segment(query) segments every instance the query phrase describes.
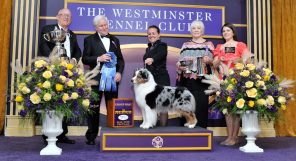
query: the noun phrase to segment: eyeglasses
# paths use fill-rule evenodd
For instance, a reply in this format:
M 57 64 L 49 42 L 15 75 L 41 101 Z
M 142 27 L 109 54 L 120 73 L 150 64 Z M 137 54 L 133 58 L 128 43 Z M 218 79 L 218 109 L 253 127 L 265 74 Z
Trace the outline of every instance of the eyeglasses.
M 60 14 L 57 16 L 64 18 L 70 18 L 71 16 L 67 14 Z

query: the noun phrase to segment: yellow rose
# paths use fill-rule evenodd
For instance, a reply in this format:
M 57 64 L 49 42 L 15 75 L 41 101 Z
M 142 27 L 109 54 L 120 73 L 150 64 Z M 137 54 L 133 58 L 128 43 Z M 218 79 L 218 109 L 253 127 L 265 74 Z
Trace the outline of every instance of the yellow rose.
M 40 88 L 42 88 L 43 84 L 40 82 L 36 85 Z
M 235 68 L 241 70 L 245 67 L 244 66 L 242 63 L 237 63 L 236 65 L 235 63 Z
M 64 93 L 62 97 L 63 102 L 67 102 L 65 101 L 69 100 L 69 95 L 66 93 Z
M 24 83 L 20 83 L 18 86 L 19 91 L 20 90 L 27 85 Z
M 284 105 L 281 105 L 281 109 L 284 110 L 286 110 L 286 105 L 282 104 Z
M 232 99 L 229 95 L 227 98 L 227 102 L 231 102 Z
M 42 86 L 43 88 L 48 89 L 51 87 L 51 83 L 49 81 L 45 81 Z
M 45 93 L 43 97 L 44 100 L 47 101 L 51 100 L 51 96 L 53 96 L 49 93 Z
M 73 67 L 73 64 L 67 64 L 66 68 L 69 70 L 73 69 L 74 65 Z
M 66 70 L 64 71 L 68 73 L 68 77 L 70 77 L 74 74 L 69 70 Z
M 56 91 L 62 91 L 63 89 L 63 85 L 62 85 L 58 83 L 55 85 Z
M 256 83 L 256 87 L 260 87 L 260 86 L 264 87 L 265 86 L 265 82 L 263 81 L 257 81 Z
M 228 75 L 233 75 L 234 73 L 233 69 L 229 69 L 228 73 L 230 74 Z
M 260 80 L 261 78 L 261 76 L 257 74 L 256 73 L 256 78 Z
M 67 82 L 67 86 L 72 87 L 74 87 L 74 81 L 71 79 L 70 78 Z
M 274 105 L 274 98 L 272 96 L 268 95 L 266 101 L 267 105 Z
M 272 73 L 270 69 L 266 68 L 263 68 L 263 70 L 265 73 L 265 75 L 269 75 L 268 76 Z
M 65 76 L 61 75 L 60 74 L 59 78 L 63 84 L 64 82 L 65 84 L 65 82 L 67 78 Z
M 15 101 L 20 103 L 21 102 L 23 101 L 23 97 L 21 95 L 17 95 L 19 96 L 16 96 Z
M 245 100 L 242 98 L 240 99 L 236 102 L 236 106 L 239 108 L 243 108 L 245 103 Z
M 77 92 L 73 92 L 71 95 L 72 100 L 73 99 L 77 99 L 79 95 L 78 94 Z
M 248 77 L 250 74 L 251 73 L 247 70 L 242 70 L 244 71 L 240 72 L 240 75 L 244 77 Z
M 51 71 L 47 71 L 43 72 L 42 76 L 47 79 L 51 78 L 52 76 L 52 75 Z
M 230 91 L 234 88 L 232 84 L 229 84 L 227 88 L 225 89 L 228 91 Z
M 246 90 L 247 96 L 251 98 L 255 98 L 257 95 L 257 89 L 256 88 L 252 88 L 248 90 Z
M 85 107 L 89 107 L 90 103 L 91 102 L 87 99 L 85 99 L 82 101 L 82 105 Z
M 237 84 L 237 80 L 234 78 L 232 78 L 231 81 L 233 84 Z
M 279 96 L 278 98 L 278 102 L 282 104 L 285 104 L 286 102 L 286 98 L 282 96 Z
M 264 81 L 269 81 L 270 80 L 270 76 L 265 75 L 264 77 Z
M 223 109 L 222 112 L 224 115 L 228 113 L 228 110 L 227 109 Z
M 264 99 L 259 99 L 255 102 L 259 105 L 263 105 L 266 106 L 266 100 Z
M 248 80 L 245 84 L 246 87 L 249 88 L 253 87 L 254 83 L 255 82 L 249 81 Z
M 253 101 L 248 101 L 248 106 L 250 107 L 254 107 L 255 102 Z
M 46 65 L 47 63 L 43 60 L 37 60 L 39 61 L 35 61 L 34 65 L 36 68 L 40 68 Z
M 257 67 L 253 64 L 247 64 L 246 66 L 249 70 L 253 70 Z
M 83 75 L 83 73 L 84 73 L 82 69 L 78 68 L 77 67 L 76 71 L 78 74 L 79 75 Z
M 25 81 L 28 83 L 29 82 L 33 79 L 32 78 L 30 75 L 29 77 L 27 77 Z
M 30 101 L 34 104 L 39 104 L 41 100 L 39 96 L 38 96 L 36 92 L 31 95 L 30 96 Z
M 83 80 L 79 79 L 77 79 L 76 82 L 77 87 L 82 87 L 84 84 Z
M 65 61 L 61 61 L 60 64 L 60 66 L 67 67 L 67 62 Z
M 21 90 L 21 91 L 23 94 L 27 94 L 31 92 L 31 90 L 26 86 L 24 86 Z

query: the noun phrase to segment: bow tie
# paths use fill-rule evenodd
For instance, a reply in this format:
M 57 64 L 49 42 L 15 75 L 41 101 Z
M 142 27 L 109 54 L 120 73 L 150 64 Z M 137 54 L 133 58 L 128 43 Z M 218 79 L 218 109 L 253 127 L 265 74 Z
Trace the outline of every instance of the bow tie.
M 106 35 L 101 35 L 102 40 L 104 37 L 109 38 L 110 38 L 110 35 L 108 34 Z

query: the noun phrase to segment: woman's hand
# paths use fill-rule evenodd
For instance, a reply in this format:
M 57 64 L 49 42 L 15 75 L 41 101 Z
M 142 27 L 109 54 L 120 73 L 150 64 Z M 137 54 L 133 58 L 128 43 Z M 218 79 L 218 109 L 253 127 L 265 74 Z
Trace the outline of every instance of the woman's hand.
M 178 72 L 179 71 L 186 71 L 187 69 L 187 67 L 185 66 L 181 66 L 180 62 L 177 62 L 176 64 Z
M 204 56 L 203 58 L 203 62 L 207 64 L 211 63 L 212 62 L 212 58 L 211 60 L 208 56 Z
M 152 64 L 154 60 L 152 59 L 154 58 L 147 58 L 144 62 L 145 64 L 150 65 Z

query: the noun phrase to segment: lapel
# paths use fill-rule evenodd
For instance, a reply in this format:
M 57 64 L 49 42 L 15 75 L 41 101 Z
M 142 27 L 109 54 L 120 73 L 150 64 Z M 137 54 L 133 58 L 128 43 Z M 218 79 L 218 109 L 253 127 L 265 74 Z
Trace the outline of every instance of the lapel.
M 107 51 L 104 46 L 97 32 L 95 34 L 94 40 L 95 38 L 95 44 L 99 44 L 95 46 L 99 49 L 96 51 L 102 51 L 104 53 L 108 52 Z

